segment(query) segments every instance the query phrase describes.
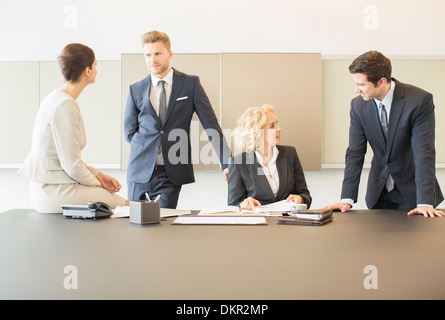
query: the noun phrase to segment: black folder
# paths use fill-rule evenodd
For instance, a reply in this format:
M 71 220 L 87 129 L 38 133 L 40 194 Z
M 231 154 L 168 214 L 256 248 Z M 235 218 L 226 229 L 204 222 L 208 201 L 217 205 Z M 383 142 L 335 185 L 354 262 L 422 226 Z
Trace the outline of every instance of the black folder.
M 332 210 L 301 210 L 290 216 L 285 216 L 278 220 L 278 224 L 295 225 L 301 225 L 320 226 L 332 221 L 333 219 L 333 214 Z

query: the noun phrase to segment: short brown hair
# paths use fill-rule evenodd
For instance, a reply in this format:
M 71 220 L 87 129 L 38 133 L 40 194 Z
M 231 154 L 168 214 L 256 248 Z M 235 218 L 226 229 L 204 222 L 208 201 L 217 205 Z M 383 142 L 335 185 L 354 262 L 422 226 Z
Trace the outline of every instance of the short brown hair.
M 361 73 L 366 75 L 369 82 L 370 82 L 377 86 L 378 82 L 381 78 L 386 78 L 389 83 L 391 80 L 391 71 L 392 73 L 391 61 L 381 53 L 377 51 L 368 51 L 355 59 L 349 67 L 349 70 L 352 74 L 357 73 Z
M 167 49 L 170 51 L 171 44 L 170 43 L 170 39 L 168 35 L 166 33 L 154 30 L 148 32 L 143 35 L 142 34 L 141 40 L 142 46 L 146 43 L 151 43 L 159 41 L 163 42 Z
M 57 60 L 62 73 L 66 81 L 74 82 L 78 81 L 79 78 L 82 73 L 87 67 L 91 68 L 95 60 L 95 55 L 92 49 L 85 45 L 78 43 L 71 43 L 66 46 L 58 57 Z

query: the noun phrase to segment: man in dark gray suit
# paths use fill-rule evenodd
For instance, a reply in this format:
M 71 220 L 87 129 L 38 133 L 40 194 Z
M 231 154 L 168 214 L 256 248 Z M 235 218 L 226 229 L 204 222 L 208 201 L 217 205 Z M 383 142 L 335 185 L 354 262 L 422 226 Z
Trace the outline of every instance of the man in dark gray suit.
M 209 100 L 197 76 L 187 75 L 170 67 L 170 60 L 172 56 L 169 37 L 165 33 L 157 31 L 150 31 L 142 36 L 142 42 L 146 63 L 150 71 L 149 75 L 144 79 L 130 86 L 124 118 L 124 132 L 126 140 L 130 143 L 130 153 L 127 172 L 128 194 L 128 200 L 144 200 L 146 193 L 152 198 L 160 196 L 161 208 L 176 208 L 180 191 L 181 185 L 194 182 L 193 166 L 191 160 L 190 127 L 192 116 L 196 112 L 218 156 L 227 181 L 228 159 L 231 155 L 230 149 L 225 139 Z
M 379 52 L 369 51 L 356 58 L 349 68 L 359 96 L 351 101 L 349 144 L 346 154 L 344 179 L 342 189 L 341 202 L 326 207 L 334 210 L 349 211 L 353 203 L 357 201 L 359 183 L 368 141 L 373 151 L 373 157 L 369 174 L 366 201 L 369 209 L 409 209 L 408 215 L 419 214 L 426 216 L 444 216 L 443 212 L 435 209 L 444 199 L 435 174 L 435 122 L 433 98 L 431 94 L 419 88 L 402 83 L 391 77 L 391 61 Z

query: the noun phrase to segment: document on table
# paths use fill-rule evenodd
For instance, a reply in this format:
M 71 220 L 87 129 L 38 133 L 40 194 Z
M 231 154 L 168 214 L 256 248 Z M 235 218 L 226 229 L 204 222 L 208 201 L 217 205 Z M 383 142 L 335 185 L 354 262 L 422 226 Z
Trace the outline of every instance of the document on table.
M 161 208 L 160 210 L 160 214 L 161 218 L 173 217 L 177 216 L 186 215 L 192 214 L 190 210 L 175 209 L 165 208 Z M 128 218 L 130 214 L 130 207 L 128 206 L 117 206 L 116 208 L 112 210 L 113 212 L 112 218 Z
M 220 215 L 237 216 L 241 214 L 241 211 L 239 207 L 235 206 L 224 206 L 222 207 L 218 207 L 202 209 L 198 214 L 199 215 Z M 253 213 L 253 211 L 248 211 L 249 213 Z M 247 211 L 243 212 L 247 214 Z
M 189 215 L 191 214 L 191 210 L 176 209 L 166 208 L 161 208 L 160 211 L 161 218 L 176 217 L 176 216 Z
M 176 218 L 171 224 L 174 225 L 267 225 L 266 217 L 250 216 L 201 216 L 181 216 Z
M 296 211 L 300 210 L 307 209 L 307 205 L 305 204 L 296 204 L 292 201 L 281 200 L 281 201 L 276 202 L 266 205 L 264 205 L 260 207 L 256 207 L 254 211 L 257 213 L 275 214 L 278 213 L 288 213 L 292 211 L 293 208 Z
M 118 206 L 114 209 L 112 209 L 113 213 L 112 218 L 128 218 L 129 216 L 129 206 Z
M 225 216 L 254 215 L 256 214 L 262 216 L 280 216 L 284 213 L 288 213 L 292 211 L 293 208 L 296 211 L 300 210 L 307 209 L 307 205 L 303 204 L 296 204 L 292 201 L 287 202 L 286 200 L 280 201 L 258 207 L 253 210 L 240 210 L 240 208 L 236 206 L 231 206 L 212 208 L 204 209 L 199 212 L 198 215 L 214 215 Z

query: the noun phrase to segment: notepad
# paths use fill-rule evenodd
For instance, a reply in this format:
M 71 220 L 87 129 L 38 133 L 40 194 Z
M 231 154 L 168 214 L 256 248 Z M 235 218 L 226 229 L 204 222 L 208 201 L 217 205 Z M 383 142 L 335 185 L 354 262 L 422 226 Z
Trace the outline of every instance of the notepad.
M 171 224 L 174 225 L 267 225 L 266 217 L 249 216 L 240 216 L 236 217 L 232 216 L 182 216 L 175 219 Z

